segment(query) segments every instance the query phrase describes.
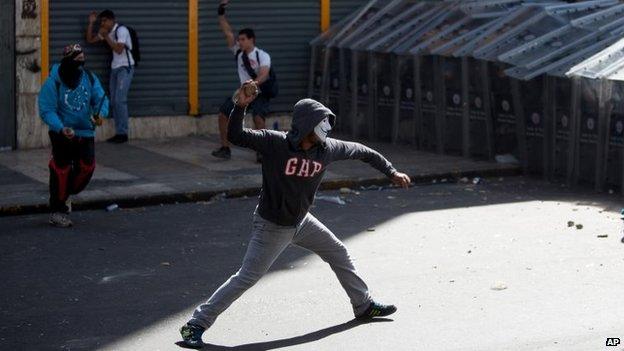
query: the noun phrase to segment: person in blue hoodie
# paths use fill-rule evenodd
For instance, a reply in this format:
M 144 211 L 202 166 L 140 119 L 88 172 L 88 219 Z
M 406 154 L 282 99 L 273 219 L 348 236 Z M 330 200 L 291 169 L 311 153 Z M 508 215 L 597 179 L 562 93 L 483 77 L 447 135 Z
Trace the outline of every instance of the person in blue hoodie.
M 108 117 L 109 103 L 101 84 L 94 74 L 83 68 L 85 61 L 85 55 L 79 43 L 64 47 L 61 63 L 53 66 L 39 93 L 38 103 L 40 116 L 48 126 L 52 150 L 52 156 L 49 163 L 50 176 L 49 185 L 50 196 L 49 205 L 51 213 L 49 224 L 60 227 L 68 227 L 73 224 L 68 215 L 71 211 L 70 195 L 78 194 L 87 186 L 93 174 L 95 167 L 94 142 L 95 128 L 102 124 L 102 118 Z
M 376 151 L 359 143 L 344 141 L 328 137 L 336 118 L 332 111 L 319 102 L 311 99 L 303 99 L 294 105 L 291 131 L 287 133 L 270 130 L 243 129 L 243 118 L 246 110 L 258 93 L 257 83 L 248 80 L 238 91 L 233 99 L 235 106 L 229 117 L 228 138 L 234 145 L 249 148 L 262 154 L 262 187 L 258 205 L 253 216 L 253 230 L 241 268 L 216 290 L 208 300 L 196 308 L 191 318 L 180 330 L 185 345 L 194 348 L 203 347 L 202 335 L 205 330 L 211 327 L 219 315 L 264 275 L 282 252 L 292 243 L 317 254 L 331 267 L 348 296 L 356 318 L 363 319 L 387 316 L 398 310 L 395 306 L 382 304 L 376 301 L 370 296 L 368 287 L 358 273 L 344 244 L 309 211 L 327 168 L 332 162 L 350 159 L 356 159 L 367 163 L 384 174 L 397 185 L 407 188 L 411 181 L 408 175 L 397 171 L 388 160 Z

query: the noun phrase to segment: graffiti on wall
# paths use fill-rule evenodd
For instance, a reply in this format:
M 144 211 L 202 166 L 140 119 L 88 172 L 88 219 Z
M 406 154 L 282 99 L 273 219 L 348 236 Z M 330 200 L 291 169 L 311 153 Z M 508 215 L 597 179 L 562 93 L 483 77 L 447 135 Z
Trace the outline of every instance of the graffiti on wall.
M 36 0 L 23 0 L 22 5 L 22 10 L 21 15 L 22 19 L 33 19 L 37 18 L 37 5 Z

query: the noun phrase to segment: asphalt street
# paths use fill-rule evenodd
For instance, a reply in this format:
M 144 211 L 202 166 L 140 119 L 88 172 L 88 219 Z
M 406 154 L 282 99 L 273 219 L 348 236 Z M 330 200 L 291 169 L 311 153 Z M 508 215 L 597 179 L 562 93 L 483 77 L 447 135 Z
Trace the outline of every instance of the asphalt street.
M 407 190 L 369 190 L 344 195 L 345 205 L 318 199 L 312 212 L 345 242 L 376 299 L 397 305 L 399 311 L 390 318 L 372 323 L 355 323 L 348 300 L 328 266 L 315 255 L 296 247 L 288 248 L 265 277 L 229 308 L 203 336 L 209 350 L 619 350 L 623 347 L 605 347 L 607 337 L 624 338 L 624 311 L 622 275 L 624 268 L 624 244 L 620 242 L 623 225 L 618 213 L 623 206 L 621 195 L 600 195 L 519 177 L 486 179 L 479 183 L 441 183 L 417 186 Z M 0 350 L 179 350 L 179 329 L 196 306 L 238 269 L 248 241 L 256 198 L 240 198 L 129 209 L 84 211 L 71 214 L 76 226 L 67 230 L 48 227 L 46 215 L 0 217 L 0 319 Z M 339 192 L 322 192 L 326 196 L 339 196 Z

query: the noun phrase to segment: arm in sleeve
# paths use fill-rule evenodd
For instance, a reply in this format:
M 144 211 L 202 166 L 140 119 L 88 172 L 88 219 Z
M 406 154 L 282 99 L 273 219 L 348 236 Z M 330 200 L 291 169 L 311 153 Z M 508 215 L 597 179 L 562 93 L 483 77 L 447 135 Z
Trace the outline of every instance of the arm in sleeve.
M 54 80 L 55 79 L 51 77 L 47 79 L 42 87 L 38 97 L 39 114 L 43 121 L 48 125 L 50 130 L 56 132 L 61 132 L 64 126 L 62 121 L 58 113 L 58 90 Z
M 259 84 L 261 84 L 268 80 L 270 72 L 271 62 L 271 60 L 269 54 L 263 51 L 260 51 L 258 57 L 259 55 L 259 61 L 258 74 L 256 80 Z
M 359 143 L 339 140 L 328 137 L 327 142 L 328 151 L 330 156 L 330 162 L 335 161 L 351 159 L 356 159 L 367 163 L 387 176 L 392 177 L 397 171 L 387 159 L 375 150 Z
M 123 27 L 121 27 L 117 29 L 117 39 L 113 40 L 110 35 L 105 35 L 104 38 L 105 41 L 114 52 L 118 54 L 121 54 L 126 47 L 123 30 L 125 29 L 128 34 L 129 32 Z
M 122 44 L 127 47 L 132 45 L 130 37 L 130 33 L 128 29 L 124 26 L 120 26 L 117 30 L 117 36 L 116 43 L 121 44 Z
M 88 73 L 93 75 L 93 83 L 91 91 L 91 99 L 90 103 L 93 114 L 97 114 L 99 108 L 99 113 L 98 115 L 105 118 L 109 118 L 109 101 L 101 84 L 99 80 L 93 73 Z
M 242 147 L 249 148 L 262 153 L 267 152 L 270 148 L 273 140 L 276 136 L 273 131 L 265 130 L 255 130 L 243 128 L 243 122 L 245 113 L 245 109 L 236 105 L 235 106 L 230 115 L 229 119 L 227 136 L 229 141 L 233 144 Z
M 231 26 L 224 15 L 220 16 L 219 16 L 218 20 L 220 28 L 224 35 L 228 48 L 232 48 L 235 44 L 236 42 L 233 31 Z
M 259 66 L 261 67 L 265 67 L 270 68 L 271 66 L 271 59 L 269 54 L 264 51 L 261 51 L 259 54 L 259 60 L 260 58 Z

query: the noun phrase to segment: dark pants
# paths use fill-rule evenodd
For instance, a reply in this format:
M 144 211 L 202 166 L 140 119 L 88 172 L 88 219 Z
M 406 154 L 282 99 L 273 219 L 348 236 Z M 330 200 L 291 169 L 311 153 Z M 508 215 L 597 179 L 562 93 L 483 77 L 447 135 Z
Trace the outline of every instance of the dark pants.
M 52 148 L 52 156 L 49 163 L 50 175 L 49 187 L 50 193 L 50 198 L 49 203 L 51 212 L 62 212 L 67 213 L 69 210 L 65 203 L 69 196 L 80 193 L 88 184 L 93 174 L 95 168 L 94 145 L 94 138 L 76 137 L 68 139 L 61 134 L 49 131 Z

